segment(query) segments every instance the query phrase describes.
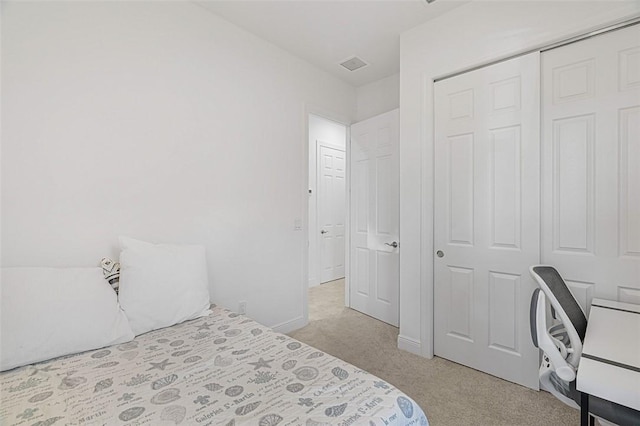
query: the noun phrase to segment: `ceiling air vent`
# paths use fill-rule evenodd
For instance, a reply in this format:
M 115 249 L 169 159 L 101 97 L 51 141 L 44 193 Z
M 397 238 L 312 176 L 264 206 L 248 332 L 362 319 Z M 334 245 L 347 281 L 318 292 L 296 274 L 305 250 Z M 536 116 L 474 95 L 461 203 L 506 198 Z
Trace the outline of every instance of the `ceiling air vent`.
M 368 64 L 361 59 L 355 56 L 354 56 L 340 63 L 340 65 L 350 71 L 354 71 L 367 66 Z

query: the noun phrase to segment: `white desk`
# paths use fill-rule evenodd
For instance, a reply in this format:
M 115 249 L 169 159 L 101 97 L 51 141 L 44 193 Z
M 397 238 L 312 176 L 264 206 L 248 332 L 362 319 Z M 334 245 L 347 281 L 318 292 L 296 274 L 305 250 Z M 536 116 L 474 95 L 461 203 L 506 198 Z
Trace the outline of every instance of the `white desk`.
M 640 305 L 631 304 L 597 299 L 593 299 L 588 322 L 582 353 L 578 370 L 576 387 L 578 391 L 604 399 L 640 411 Z M 584 413 L 581 417 L 584 425 L 586 417 Z

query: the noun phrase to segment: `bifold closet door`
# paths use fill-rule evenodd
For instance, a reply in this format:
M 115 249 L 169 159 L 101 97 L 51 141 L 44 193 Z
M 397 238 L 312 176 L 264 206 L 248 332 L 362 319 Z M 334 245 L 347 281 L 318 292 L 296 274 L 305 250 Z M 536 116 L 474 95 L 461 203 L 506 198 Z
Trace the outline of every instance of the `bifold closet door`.
M 543 106 L 543 262 L 556 266 L 587 314 L 593 296 L 640 304 L 640 24 L 545 52 L 542 56 Z
M 435 84 L 435 188 L 434 223 L 435 324 L 434 333 L 435 354 L 454 361 L 528 387 L 538 389 L 538 351 L 532 344 L 529 329 L 529 300 L 535 286 L 528 272 L 529 266 L 539 262 L 540 195 L 539 94 L 539 53 L 534 53 L 446 79 Z

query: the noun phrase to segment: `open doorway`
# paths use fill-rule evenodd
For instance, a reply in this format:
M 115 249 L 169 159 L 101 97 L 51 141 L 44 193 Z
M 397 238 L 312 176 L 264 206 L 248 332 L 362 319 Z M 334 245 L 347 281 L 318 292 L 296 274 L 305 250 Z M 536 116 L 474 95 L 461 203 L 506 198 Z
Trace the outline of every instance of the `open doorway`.
M 347 159 L 346 154 L 348 131 L 347 126 L 310 113 L 309 118 L 309 219 L 309 252 L 309 278 L 308 283 L 310 287 L 345 279 L 347 246 L 348 240 L 346 232 L 347 214 Z
M 311 297 L 320 293 L 329 301 L 344 296 L 344 303 L 339 306 L 340 311 L 347 307 L 397 327 L 399 322 L 399 182 L 398 141 L 399 112 L 397 109 L 348 126 L 312 114 L 308 116 L 309 137 L 308 252 L 308 318 L 313 319 L 311 304 L 318 305 L 321 316 L 328 313 L 327 306 L 317 304 Z

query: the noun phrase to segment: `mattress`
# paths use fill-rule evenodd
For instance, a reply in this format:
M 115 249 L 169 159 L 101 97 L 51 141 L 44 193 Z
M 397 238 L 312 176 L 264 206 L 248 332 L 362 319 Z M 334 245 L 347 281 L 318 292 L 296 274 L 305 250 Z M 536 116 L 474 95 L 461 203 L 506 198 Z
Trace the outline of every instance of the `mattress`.
M 262 426 L 289 425 L 428 425 L 425 414 L 415 402 L 388 383 L 343 361 L 261 325 L 248 318 L 215 306 L 211 315 L 145 334 L 128 343 L 69 356 L 0 373 L 0 425 L 128 424 L 171 425 L 183 424 L 206 425 L 240 425 L 249 424 Z

